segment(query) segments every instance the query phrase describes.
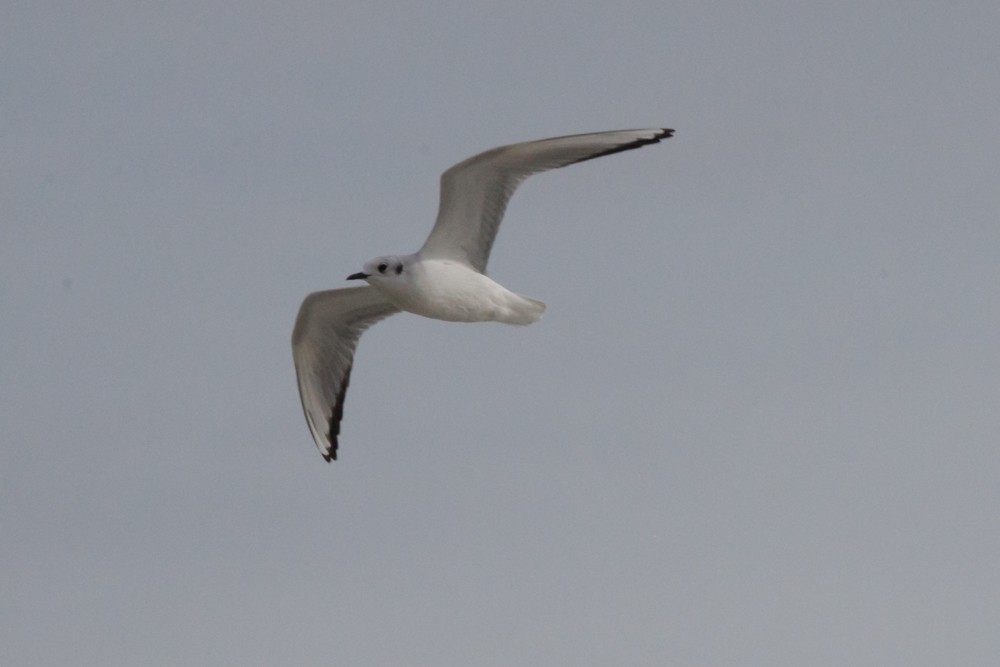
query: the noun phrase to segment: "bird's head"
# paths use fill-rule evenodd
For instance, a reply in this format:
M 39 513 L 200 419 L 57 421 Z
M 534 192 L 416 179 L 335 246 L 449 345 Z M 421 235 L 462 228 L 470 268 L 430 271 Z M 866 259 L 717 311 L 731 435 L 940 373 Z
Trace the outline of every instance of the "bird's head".
M 367 280 L 369 283 L 390 281 L 401 278 L 404 274 L 408 263 L 405 258 L 396 256 L 383 256 L 371 260 L 365 263 L 361 272 L 355 273 L 347 277 L 348 280 L 356 280 L 360 279 Z

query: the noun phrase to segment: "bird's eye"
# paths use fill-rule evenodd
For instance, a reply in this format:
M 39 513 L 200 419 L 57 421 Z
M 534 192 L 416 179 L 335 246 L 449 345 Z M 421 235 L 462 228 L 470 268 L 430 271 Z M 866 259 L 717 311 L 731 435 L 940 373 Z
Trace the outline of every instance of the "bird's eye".
M 396 266 L 395 271 L 396 275 L 400 275 L 402 273 L 403 269 L 403 268 L 402 264 Z
M 380 263 L 377 268 L 380 273 L 385 273 L 385 272 L 388 267 L 389 266 L 385 263 Z

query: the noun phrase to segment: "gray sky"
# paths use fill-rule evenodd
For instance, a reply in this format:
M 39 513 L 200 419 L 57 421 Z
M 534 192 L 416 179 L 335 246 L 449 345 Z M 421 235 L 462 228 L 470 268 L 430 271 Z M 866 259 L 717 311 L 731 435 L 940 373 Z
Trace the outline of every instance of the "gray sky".
M 1000 650 L 1000 163 L 1000 8 L 990 2 L 526 3 L 5 3 L 0 12 L 0 641 L 5 665 L 137 665 L 993 665 Z M 547 301 L 546 317 L 531 328 L 450 324 L 401 315 L 378 325 L 361 342 L 346 408 L 340 462 L 327 466 L 311 441 L 297 398 L 289 341 L 295 313 L 307 292 L 336 286 L 375 254 L 413 252 L 433 224 L 440 171 L 477 151 L 505 143 L 571 133 L 647 126 L 674 127 L 677 136 L 663 144 L 534 177 L 516 194 L 494 249 L 490 273 L 509 288 Z

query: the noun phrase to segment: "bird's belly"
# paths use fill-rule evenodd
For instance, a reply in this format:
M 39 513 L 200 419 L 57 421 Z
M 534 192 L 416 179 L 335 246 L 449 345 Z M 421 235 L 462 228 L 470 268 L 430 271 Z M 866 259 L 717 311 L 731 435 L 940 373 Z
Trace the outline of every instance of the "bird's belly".
M 452 286 L 445 288 L 433 286 L 428 289 L 401 294 L 390 298 L 399 307 L 407 311 L 430 318 L 448 321 L 464 322 L 496 321 L 503 304 L 502 294 L 477 290 L 464 289 L 460 286 Z
M 433 319 L 461 322 L 505 321 L 514 301 L 520 298 L 486 276 L 460 265 L 444 262 L 429 266 L 419 266 L 404 289 L 384 290 L 386 297 L 401 309 Z

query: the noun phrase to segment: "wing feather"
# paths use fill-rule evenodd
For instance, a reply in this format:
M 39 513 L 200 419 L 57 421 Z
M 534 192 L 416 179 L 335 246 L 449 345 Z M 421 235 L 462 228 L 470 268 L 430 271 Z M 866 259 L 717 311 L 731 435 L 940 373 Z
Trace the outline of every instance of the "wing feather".
M 422 257 L 448 259 L 464 262 L 480 272 L 484 272 L 495 237 L 509 200 L 519 184 L 530 175 L 655 143 L 674 134 L 671 129 L 643 129 L 581 134 L 507 145 L 482 152 L 455 165 L 442 174 L 439 210 L 435 225 L 420 252 Z
M 350 378 L 355 350 L 360 336 L 366 329 L 380 320 L 399 311 L 373 288 L 367 286 L 315 292 L 306 297 L 298 313 L 292 337 L 293 356 L 300 396 L 307 424 L 322 455 L 327 461 L 336 460 L 344 401 Z

